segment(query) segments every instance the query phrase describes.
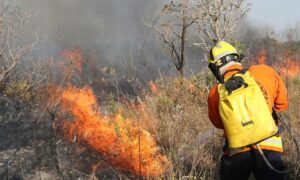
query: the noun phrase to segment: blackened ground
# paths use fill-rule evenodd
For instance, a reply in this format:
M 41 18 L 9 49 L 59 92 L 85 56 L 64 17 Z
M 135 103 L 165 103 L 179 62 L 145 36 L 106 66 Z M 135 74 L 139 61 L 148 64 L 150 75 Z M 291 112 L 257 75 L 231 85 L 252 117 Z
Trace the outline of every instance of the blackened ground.
M 49 123 L 45 123 L 35 126 L 33 121 L 28 120 L 24 121 L 20 120 L 15 121 L 11 120 L 12 121 L 5 121 L 1 124 L 0 129 L 0 179 L 27 179 L 27 175 L 34 174 L 40 171 L 50 171 L 54 169 L 55 165 L 54 161 L 52 157 L 50 145 L 50 127 Z
M 30 180 L 39 179 L 47 180 L 60 179 L 119 179 L 122 174 L 122 179 L 132 179 L 135 178 L 125 173 L 121 174 L 118 172 L 108 165 L 98 153 L 90 149 L 85 145 L 66 141 L 63 137 L 57 122 L 54 117 L 47 114 L 44 117 L 40 118 L 41 112 L 38 112 L 29 119 L 19 120 L 4 120 L 0 118 L 0 180 L 4 179 L 13 180 L 19 180 L 26 179 Z M 98 166 L 97 170 L 93 174 L 92 169 L 93 164 Z M 37 123 L 37 119 L 41 120 Z

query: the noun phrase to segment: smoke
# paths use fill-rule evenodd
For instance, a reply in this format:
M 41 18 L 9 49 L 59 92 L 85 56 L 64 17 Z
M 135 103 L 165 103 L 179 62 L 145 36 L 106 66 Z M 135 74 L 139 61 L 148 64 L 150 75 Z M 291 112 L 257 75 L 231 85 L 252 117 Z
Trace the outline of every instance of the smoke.
M 143 20 L 146 16 L 150 16 L 149 11 L 159 5 L 158 1 L 136 0 L 125 0 L 127 1 L 113 0 L 108 1 L 106 0 L 88 0 L 84 1 L 78 0 L 62 0 L 58 1 L 48 0 L 29 0 L 17 2 L 24 8 L 37 11 L 32 22 L 40 28 L 42 32 L 47 33 L 53 36 L 58 44 L 63 47 L 68 46 L 72 46 L 75 44 L 86 46 L 103 45 L 112 45 L 117 46 L 124 43 L 131 44 L 138 42 L 143 35 L 145 28 L 143 24 Z
M 29 35 L 37 26 L 40 30 L 40 34 L 44 37 L 48 37 L 38 48 L 36 51 L 38 55 L 44 53 L 44 56 L 54 56 L 64 49 L 78 47 L 82 49 L 85 53 L 92 54 L 98 59 L 99 63 L 115 67 L 117 72 L 121 74 L 130 71 L 128 68 L 135 69 L 136 76 L 143 81 L 147 81 L 158 76 L 159 72 L 163 74 L 171 72 L 176 74 L 175 68 L 172 62 L 161 50 L 162 46 L 157 33 L 152 29 L 145 25 L 145 21 L 148 24 L 155 24 L 162 9 L 171 0 L 68 0 L 13 0 L 26 10 L 33 10 L 35 13 L 32 20 L 32 25 L 28 31 Z M 205 54 L 198 47 L 192 46 L 190 42 L 187 45 L 187 51 L 186 73 L 190 73 L 190 69 L 197 71 L 207 63 L 203 61 Z M 254 37 L 261 38 L 257 34 L 256 28 L 251 28 L 245 23 L 244 27 L 249 30 L 246 34 L 252 34 L 246 37 Z M 192 38 L 188 40 L 192 42 L 197 42 L 197 38 Z
M 155 47 L 158 38 L 154 31 L 147 27 L 144 22 L 153 22 L 157 15 L 161 10 L 163 6 L 162 0 L 108 0 L 61 0 L 57 1 L 49 0 L 27 0 L 25 1 L 19 0 L 14 1 L 25 10 L 30 10 L 34 12 L 31 26 L 26 30 L 30 35 L 37 27 L 42 37 L 48 37 L 47 40 L 43 41 L 36 52 L 40 53 L 44 52 L 48 55 L 54 56 L 59 51 L 65 48 L 79 47 L 86 51 L 97 54 L 98 58 L 112 65 L 117 64 L 124 64 L 131 58 L 139 64 L 153 65 L 162 53 L 160 49 Z

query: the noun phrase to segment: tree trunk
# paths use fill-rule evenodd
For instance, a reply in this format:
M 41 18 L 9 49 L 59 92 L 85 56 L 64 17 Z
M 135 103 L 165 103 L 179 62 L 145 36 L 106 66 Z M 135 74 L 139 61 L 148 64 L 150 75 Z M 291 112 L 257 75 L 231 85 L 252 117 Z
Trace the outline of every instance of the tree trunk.
M 185 11 L 187 7 L 188 1 L 189 0 L 181 0 L 182 8 L 182 24 L 181 41 L 180 58 L 179 70 L 180 76 L 184 76 L 185 59 L 185 48 L 186 34 L 186 30 L 187 26 L 186 21 L 186 11 Z

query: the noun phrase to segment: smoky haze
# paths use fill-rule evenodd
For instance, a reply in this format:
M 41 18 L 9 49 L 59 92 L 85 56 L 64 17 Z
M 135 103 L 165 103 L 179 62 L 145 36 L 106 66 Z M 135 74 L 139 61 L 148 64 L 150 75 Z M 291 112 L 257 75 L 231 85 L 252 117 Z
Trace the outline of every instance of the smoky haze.
M 79 47 L 83 50 L 98 54 L 98 58 L 107 63 L 112 65 L 119 64 L 124 64 L 129 59 L 140 62 L 139 64 L 157 69 L 158 66 L 168 68 L 173 66 L 168 59 L 162 60 L 163 54 L 158 44 L 158 37 L 153 30 L 146 26 L 144 22 L 153 22 L 162 9 L 163 4 L 162 0 L 84 0 L 86 1 L 78 0 L 25 0 L 15 0 L 16 3 L 26 10 L 32 10 L 34 13 L 31 26 L 27 32 L 32 33 L 37 26 L 42 37 L 48 36 L 47 40 L 40 44 L 37 51 L 39 53 L 44 52 L 48 56 L 53 56 L 61 50 L 66 48 Z
M 165 74 L 165 72 L 177 74 L 174 65 L 170 60 L 162 51 L 162 42 L 154 30 L 144 24 L 146 23 L 155 24 L 165 4 L 170 3 L 170 0 L 71 0 L 13 0 L 17 3 L 24 9 L 34 11 L 31 27 L 27 30 L 30 35 L 37 26 L 40 30 L 41 37 L 48 37 L 39 46 L 36 51 L 36 54 L 47 56 L 56 56 L 62 49 L 77 47 L 81 48 L 85 53 L 94 54 L 101 63 L 110 66 L 116 67 L 119 72 L 125 71 L 124 66 L 128 67 L 128 64 L 133 63 L 136 67 L 138 77 L 151 79 L 156 77 L 160 72 Z M 185 72 L 189 73 L 191 69 L 196 71 L 207 64 L 200 61 L 205 59 L 198 47 L 193 46 L 192 43 L 198 40 L 192 37 L 187 44 L 187 60 Z
M 128 0 L 124 1 L 116 0 L 88 0 L 84 1 L 80 0 L 61 0 L 57 1 L 49 0 L 27 0 L 17 2 L 25 9 L 36 11 L 32 22 L 39 27 L 43 33 L 48 33 L 56 38 L 57 43 L 61 46 L 71 46 L 75 44 L 87 46 L 101 44 L 111 44 L 116 45 L 126 43 L 133 44 L 141 37 L 145 27 L 143 24 L 143 19 L 151 13 L 151 9 L 156 11 L 160 3 L 154 0 L 149 1 L 145 0 Z

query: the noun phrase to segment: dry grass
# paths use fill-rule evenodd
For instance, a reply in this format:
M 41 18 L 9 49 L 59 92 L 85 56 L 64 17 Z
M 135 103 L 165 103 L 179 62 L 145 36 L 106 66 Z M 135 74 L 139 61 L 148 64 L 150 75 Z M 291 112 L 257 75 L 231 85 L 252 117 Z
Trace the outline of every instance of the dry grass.
M 139 102 L 143 108 L 134 109 L 130 106 L 124 107 L 128 115 L 136 115 L 144 128 L 154 134 L 163 151 L 173 163 L 164 176 L 166 179 L 214 179 L 217 173 L 217 168 L 218 160 L 221 154 L 221 145 L 222 137 L 221 132 L 214 129 L 209 120 L 207 114 L 207 91 L 208 89 L 206 81 L 199 79 L 166 78 L 156 82 L 157 91 L 145 95 Z
M 146 129 L 154 135 L 161 148 L 162 153 L 166 154 L 171 162 L 171 166 L 161 178 L 166 179 L 217 179 L 219 170 L 219 159 L 222 154 L 221 149 L 223 144 L 222 131 L 214 129 L 208 118 L 207 111 L 207 95 L 210 87 L 213 82 L 212 76 L 206 72 L 201 72 L 200 74 L 189 79 L 183 78 L 163 78 L 156 81 L 157 90 L 150 93 L 143 91 L 137 101 L 121 101 L 117 102 L 113 95 L 108 97 L 108 103 L 103 108 L 110 112 L 117 112 L 121 108 L 126 116 L 134 116 L 134 119 L 138 119 L 142 127 Z M 300 133 L 298 129 L 300 128 L 300 79 L 292 79 L 285 79 L 289 91 L 290 105 L 289 110 L 282 114 L 286 119 L 298 141 L 300 141 Z M 9 82 L 2 91 L 4 95 L 15 101 L 13 97 L 17 97 L 18 100 L 28 101 L 33 103 L 32 95 L 36 94 L 28 85 L 26 81 L 19 81 L 15 83 Z M 287 165 L 291 165 L 295 159 L 295 149 L 292 145 L 290 139 L 285 131 L 284 138 L 284 146 L 286 150 L 284 156 Z M 295 179 L 300 179 L 300 167 L 290 176 Z M 119 172 L 117 176 L 126 179 L 131 179 L 129 175 L 123 172 Z M 63 151 L 58 151 L 58 156 L 62 155 Z M 40 90 L 40 85 L 36 87 Z M 74 154 L 69 155 L 74 158 Z M 62 165 L 62 171 L 65 172 Z M 138 106 L 132 105 L 137 103 Z M 83 161 L 78 161 L 82 164 Z
M 211 83 L 211 78 L 202 73 L 195 79 L 168 78 L 162 79 L 156 82 L 157 87 L 157 91 L 148 94 L 140 101 L 143 106 L 143 112 L 139 111 L 132 114 L 138 114 L 143 127 L 147 129 L 156 136 L 158 141 L 164 152 L 172 162 L 172 167 L 166 173 L 164 177 L 168 179 L 214 179 L 218 177 L 219 159 L 222 154 L 221 150 L 223 142 L 222 132 L 214 129 L 208 118 L 207 111 L 207 92 Z M 288 111 L 281 114 L 291 127 L 293 134 L 300 143 L 300 133 L 298 130 L 300 127 L 300 101 L 297 100 L 300 98 L 300 79 L 286 79 L 286 83 L 288 88 L 290 105 Z M 284 157 L 285 162 L 289 166 L 294 163 L 296 154 L 295 149 L 286 130 L 284 135 L 284 146 L 285 150 Z M 300 178 L 300 167 L 290 176 L 293 178 Z M 127 112 L 131 111 L 128 108 Z
M 299 102 L 300 94 L 300 79 L 299 77 L 295 79 L 286 79 L 286 84 L 288 88 L 289 102 L 289 109 L 285 112 L 281 114 L 282 119 L 286 122 L 291 129 L 292 133 L 292 134 L 296 139 L 299 143 L 300 141 L 300 120 L 299 122 L 300 116 L 300 100 Z M 283 138 L 284 136 L 283 145 L 285 150 L 284 155 L 284 159 L 287 165 L 290 166 L 295 163 L 295 162 L 297 155 L 296 148 L 294 144 L 291 139 L 287 130 L 284 131 Z M 300 167 L 298 164 L 298 167 L 294 170 L 296 171 L 291 174 L 292 179 L 299 179 L 300 177 Z

